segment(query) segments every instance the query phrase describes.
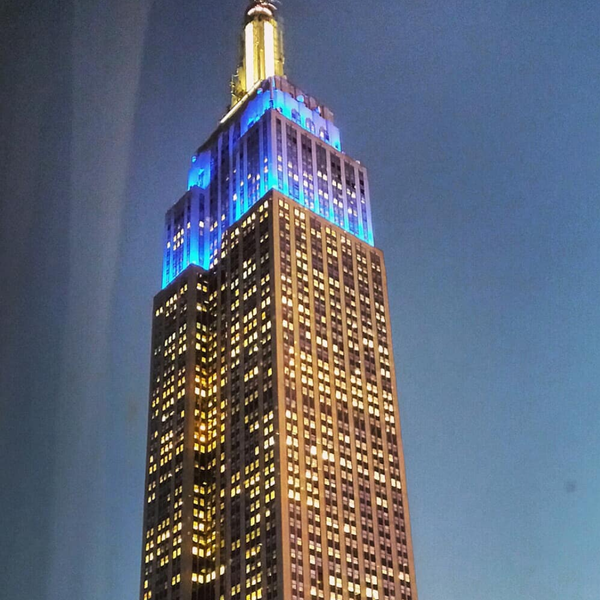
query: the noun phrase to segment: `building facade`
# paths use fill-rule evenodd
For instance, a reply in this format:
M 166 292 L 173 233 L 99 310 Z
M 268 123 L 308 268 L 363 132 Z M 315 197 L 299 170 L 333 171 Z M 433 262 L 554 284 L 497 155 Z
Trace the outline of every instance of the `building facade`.
M 166 213 L 162 288 L 154 300 L 141 600 L 417 600 L 384 263 L 382 252 L 373 246 L 367 173 L 363 166 L 343 153 L 331 111 L 284 79 L 283 41 L 273 4 L 252 0 L 245 14 L 240 66 L 232 82 L 232 106 L 210 138 L 192 157 L 187 193 Z

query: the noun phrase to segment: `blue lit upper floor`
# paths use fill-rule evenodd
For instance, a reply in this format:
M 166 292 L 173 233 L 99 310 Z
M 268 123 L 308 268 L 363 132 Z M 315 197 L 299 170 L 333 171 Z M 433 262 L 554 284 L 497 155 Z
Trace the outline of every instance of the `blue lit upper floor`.
M 194 154 L 189 174 L 188 192 L 166 213 L 163 273 L 163 288 L 191 263 L 208 269 L 218 261 L 222 236 L 227 228 L 233 224 L 270 190 L 277 190 L 369 244 L 373 244 L 368 181 L 366 168 L 342 153 L 339 131 L 333 123 L 333 114 L 313 98 L 304 94 L 282 77 L 273 77 L 260 83 L 224 118 L 207 142 Z

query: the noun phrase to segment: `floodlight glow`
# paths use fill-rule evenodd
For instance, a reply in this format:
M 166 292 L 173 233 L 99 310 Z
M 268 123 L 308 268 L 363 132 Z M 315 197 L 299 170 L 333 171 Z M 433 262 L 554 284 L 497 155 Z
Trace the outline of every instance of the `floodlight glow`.
M 268 21 L 264 23 L 264 41 L 265 63 L 265 71 L 264 78 L 268 78 L 275 75 L 275 34 L 273 25 Z
M 250 22 L 245 29 L 245 68 L 246 90 L 250 90 L 254 84 L 255 80 L 255 51 L 254 28 L 254 23 Z

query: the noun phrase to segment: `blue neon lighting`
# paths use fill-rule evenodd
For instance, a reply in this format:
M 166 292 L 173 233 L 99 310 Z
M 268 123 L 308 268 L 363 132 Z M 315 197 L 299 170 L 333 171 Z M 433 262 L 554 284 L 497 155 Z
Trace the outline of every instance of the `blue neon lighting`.
M 316 172 L 311 208 L 304 186 L 300 184 L 295 199 L 289 188 L 287 165 L 283 165 L 283 175 L 279 184 L 277 149 L 269 142 L 258 157 L 259 172 L 252 175 L 252 179 L 244 178 L 242 167 L 234 173 L 234 165 L 226 179 L 235 187 L 227 207 L 220 207 L 216 198 L 211 198 L 218 179 L 224 180 L 217 172 L 213 173 L 214 157 L 220 135 L 231 134 L 234 127 L 240 127 L 235 136 L 242 139 L 256 123 L 260 122 L 268 111 L 274 110 L 306 131 L 317 137 L 334 151 L 341 152 L 340 134 L 338 128 L 320 114 L 319 109 L 311 110 L 304 102 L 304 96 L 295 97 L 274 87 L 267 90 L 259 88 L 255 96 L 251 98 L 225 121 L 210 142 L 192 157 L 188 180 L 188 192 L 167 214 L 167 225 L 169 233 L 165 240 L 163 272 L 163 288 L 172 282 L 188 265 L 193 264 L 208 270 L 218 254 L 218 249 L 225 230 L 236 222 L 257 202 L 272 189 L 292 199 L 367 243 L 373 245 L 368 198 L 365 204 L 357 198 L 353 203 L 359 214 L 355 217 L 352 231 L 346 205 L 337 220 L 335 216 L 332 193 L 330 195 L 327 209 L 322 208 L 317 187 Z M 184 226 L 181 238 L 174 242 L 176 224 L 174 215 L 181 215 L 181 203 L 188 202 L 189 225 Z M 230 157 L 234 157 L 234 140 L 230 145 Z M 275 132 L 270 132 L 269 141 L 274 138 Z M 301 166 L 297 165 L 298 173 L 301 177 Z

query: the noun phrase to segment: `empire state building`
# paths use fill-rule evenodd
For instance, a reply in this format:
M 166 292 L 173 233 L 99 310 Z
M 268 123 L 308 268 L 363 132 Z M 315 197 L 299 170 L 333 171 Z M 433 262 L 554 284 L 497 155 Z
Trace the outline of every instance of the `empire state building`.
M 285 78 L 283 43 L 276 7 L 268 1 L 253 0 L 244 14 L 239 68 L 233 77 L 231 106 L 214 131 L 192 156 L 186 193 L 166 212 L 162 288 L 154 299 L 141 587 L 140 600 L 417 600 L 384 259 L 373 240 L 368 179 L 365 168 L 343 152 L 332 111 Z

